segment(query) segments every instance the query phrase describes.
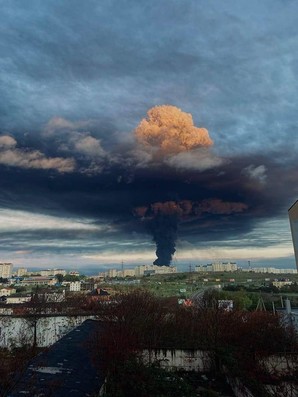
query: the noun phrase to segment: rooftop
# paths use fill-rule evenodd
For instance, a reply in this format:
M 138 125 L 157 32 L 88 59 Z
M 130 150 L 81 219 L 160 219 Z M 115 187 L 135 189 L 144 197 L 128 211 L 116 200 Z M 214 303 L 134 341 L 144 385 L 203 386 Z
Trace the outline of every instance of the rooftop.
M 88 346 L 88 340 L 97 329 L 99 322 L 95 320 L 86 320 L 83 324 L 66 335 L 44 352 L 35 357 L 24 372 L 18 379 L 14 388 L 8 395 L 8 397 L 22 397 L 26 396 L 35 397 L 46 397 L 53 396 L 57 397 L 74 396 L 90 396 L 99 391 L 104 382 L 104 378 L 103 374 L 99 374 L 97 368 L 93 365 L 91 355 Z

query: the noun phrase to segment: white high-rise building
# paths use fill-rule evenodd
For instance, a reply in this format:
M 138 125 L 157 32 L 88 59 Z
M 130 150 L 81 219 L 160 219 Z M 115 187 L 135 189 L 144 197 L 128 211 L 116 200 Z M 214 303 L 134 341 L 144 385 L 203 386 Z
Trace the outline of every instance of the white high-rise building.
M 47 270 L 42 270 L 39 272 L 41 275 L 42 276 L 48 277 L 49 276 L 54 276 L 58 274 L 62 274 L 64 276 L 68 273 L 63 269 L 45 269 Z
M 293 243 L 295 256 L 297 270 L 298 268 L 298 199 L 289 209 L 288 211 L 290 223 L 291 230 Z
M 23 275 L 27 274 L 27 268 L 26 268 L 20 267 L 22 268 L 18 268 L 17 271 L 17 276 L 20 277 L 25 276 Z
M 11 277 L 12 273 L 13 266 L 12 263 L 0 263 L 0 278 L 4 278 L 6 279 Z
M 238 270 L 238 267 L 236 263 L 232 262 L 225 262 L 223 263 L 219 262 L 217 263 L 213 263 L 205 265 L 201 265 L 195 266 L 195 272 L 233 272 Z

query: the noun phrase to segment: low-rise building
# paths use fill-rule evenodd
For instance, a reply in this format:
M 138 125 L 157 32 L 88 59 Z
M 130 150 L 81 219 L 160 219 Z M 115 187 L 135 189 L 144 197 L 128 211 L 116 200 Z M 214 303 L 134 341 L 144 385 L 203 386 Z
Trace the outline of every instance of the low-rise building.
M 281 274 L 296 274 L 298 270 L 294 269 L 285 269 L 270 267 L 256 267 L 249 269 L 250 272 L 259 273 L 264 273 Z
M 80 272 L 76 271 L 71 271 L 67 273 L 72 276 L 79 277 L 80 276 Z
M 49 277 L 37 276 L 33 276 L 31 277 L 25 278 L 22 280 L 20 280 L 20 284 L 23 285 L 55 285 L 57 281 L 55 277 Z
M 9 296 L 16 293 L 16 289 L 11 287 L 7 287 L 5 288 L 1 288 L 0 291 L 0 296 Z
M 31 295 L 14 294 L 14 295 L 6 297 L 6 304 L 17 304 L 29 302 L 31 301 Z
M 33 295 L 40 301 L 42 301 L 47 303 L 62 302 L 65 300 L 65 290 L 59 291 L 47 290 L 43 290 L 45 291 L 38 292 L 35 294 Z
M 274 280 L 272 283 L 273 286 L 279 288 L 281 288 L 285 286 L 292 285 L 292 281 L 286 280 Z

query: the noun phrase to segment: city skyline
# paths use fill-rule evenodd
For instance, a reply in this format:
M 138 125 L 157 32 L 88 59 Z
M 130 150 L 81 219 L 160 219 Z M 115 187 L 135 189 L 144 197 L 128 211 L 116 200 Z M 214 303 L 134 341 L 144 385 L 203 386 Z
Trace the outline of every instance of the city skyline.
M 112 266 L 123 261 L 128 264 L 151 263 L 156 259 L 155 250 L 159 246 L 159 264 L 173 256 L 173 264 L 178 267 L 190 262 L 196 264 L 218 261 L 233 261 L 243 265 L 249 261 L 260 266 L 296 267 L 287 209 L 298 199 L 296 98 L 296 83 L 298 44 L 296 31 L 298 4 L 292 1 L 236 2 L 165 1 L 137 2 L 102 2 L 32 1 L 28 4 L 13 0 L 4 4 L 1 16 L 1 66 L 0 89 L 2 100 L 0 107 L 0 233 L 1 241 L 0 260 L 19 266 Z M 164 248 L 165 233 L 168 246 Z

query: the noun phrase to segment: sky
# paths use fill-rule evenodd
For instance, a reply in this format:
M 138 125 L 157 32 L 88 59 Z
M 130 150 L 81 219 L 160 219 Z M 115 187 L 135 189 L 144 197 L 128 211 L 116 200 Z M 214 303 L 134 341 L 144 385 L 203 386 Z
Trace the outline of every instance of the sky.
M 1 0 L 0 29 L 0 182 L 0 261 L 30 267 L 101 268 L 138 265 L 142 263 L 173 264 L 179 267 L 228 260 L 244 265 L 250 261 L 252 266 L 294 267 L 295 263 L 287 209 L 298 199 L 297 136 L 298 3 L 293 0 L 234 1 L 168 0 L 101 0 L 30 0 Z

